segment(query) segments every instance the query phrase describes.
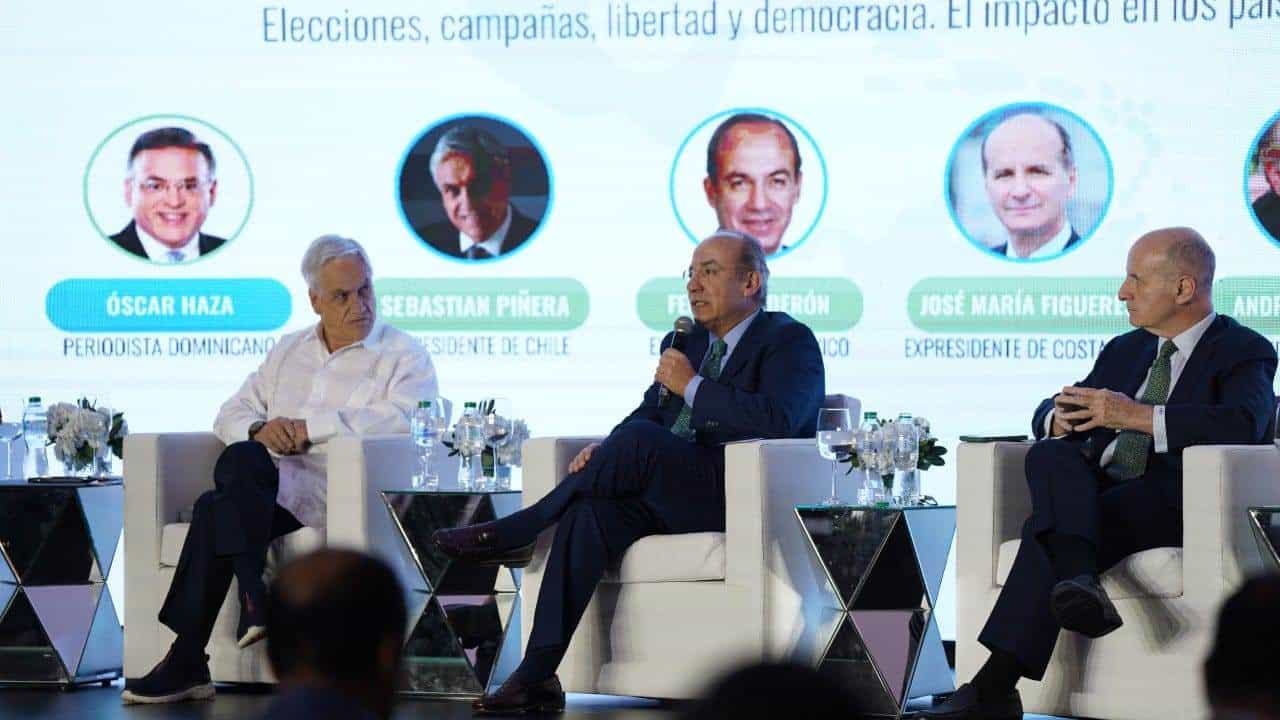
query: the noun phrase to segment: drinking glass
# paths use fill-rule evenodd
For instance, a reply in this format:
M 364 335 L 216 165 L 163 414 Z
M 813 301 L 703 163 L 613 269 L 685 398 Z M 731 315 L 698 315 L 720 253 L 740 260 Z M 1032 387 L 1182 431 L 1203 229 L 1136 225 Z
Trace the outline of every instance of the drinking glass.
M 100 477 L 105 474 L 99 470 L 105 462 L 109 470 L 110 448 L 108 442 L 111 425 L 111 409 L 104 406 L 99 406 L 92 412 L 84 412 L 81 417 L 80 424 L 86 440 L 94 450 L 94 457 L 85 474 L 90 477 Z
M 0 401 L 0 467 L 4 471 L 0 475 L 0 479 L 19 479 L 14 471 L 13 452 L 13 442 L 22 437 L 21 415 L 24 405 L 20 398 L 2 397 Z M 20 458 L 18 465 L 22 462 Z
M 498 479 L 502 476 L 501 467 L 501 451 L 510 439 L 512 428 L 510 401 L 505 398 L 489 398 L 482 401 L 481 406 L 487 411 L 483 418 L 482 432 L 486 445 L 493 450 L 493 467 L 494 489 L 498 489 Z
M 916 470 L 919 457 L 919 432 L 910 415 L 902 414 L 894 425 L 893 442 L 893 463 L 899 477 L 896 489 L 901 505 L 913 505 L 918 498 L 919 490 Z
M 819 453 L 822 457 L 831 461 L 831 496 L 824 501 L 824 505 L 838 505 L 842 502 L 838 496 L 836 475 L 838 461 L 846 458 L 853 451 L 854 433 L 853 421 L 847 408 L 824 408 L 819 411 L 816 437 Z

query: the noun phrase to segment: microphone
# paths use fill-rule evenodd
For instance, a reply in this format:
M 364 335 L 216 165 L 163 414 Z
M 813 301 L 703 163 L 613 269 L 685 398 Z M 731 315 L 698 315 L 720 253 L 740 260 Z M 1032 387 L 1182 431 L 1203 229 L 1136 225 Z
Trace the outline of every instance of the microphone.
M 673 329 L 674 333 L 669 348 L 683 352 L 687 337 L 693 326 L 693 320 L 687 316 L 680 316 L 675 320 Z M 670 402 L 670 391 L 666 386 L 659 383 L 658 398 L 658 408 L 665 408 Z

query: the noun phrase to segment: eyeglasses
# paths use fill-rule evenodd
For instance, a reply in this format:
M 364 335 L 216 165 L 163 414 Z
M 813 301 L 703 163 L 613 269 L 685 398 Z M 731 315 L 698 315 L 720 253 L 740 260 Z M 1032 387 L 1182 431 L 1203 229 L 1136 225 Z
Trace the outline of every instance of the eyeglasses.
M 173 183 L 161 179 L 151 178 L 140 182 L 138 186 L 143 193 L 151 195 L 167 194 L 171 188 L 177 190 L 179 194 L 194 194 L 200 191 L 210 184 L 209 182 L 190 178 Z
M 690 267 L 684 270 L 681 276 L 684 281 L 687 282 L 696 277 L 699 282 L 705 282 L 715 278 L 725 269 L 717 265 L 712 264 L 708 264 L 698 268 Z M 738 266 L 731 269 L 738 273 L 749 272 L 750 268 Z

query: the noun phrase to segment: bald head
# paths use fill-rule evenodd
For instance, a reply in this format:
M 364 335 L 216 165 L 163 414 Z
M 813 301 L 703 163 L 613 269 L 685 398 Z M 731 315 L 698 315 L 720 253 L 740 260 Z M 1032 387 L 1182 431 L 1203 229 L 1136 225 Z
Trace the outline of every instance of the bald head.
M 1198 293 L 1211 293 L 1216 264 L 1214 253 L 1203 237 L 1194 229 L 1187 227 L 1171 227 L 1153 231 L 1142 236 L 1135 244 L 1135 248 L 1141 246 L 1164 255 L 1168 272 L 1173 276 L 1186 275 L 1195 279 Z
M 1138 239 L 1129 250 L 1126 266 L 1126 278 L 1119 290 L 1119 299 L 1125 302 L 1131 324 L 1165 338 L 1174 338 L 1213 312 L 1212 287 L 1214 271 L 1214 255 L 1207 243 L 1196 231 L 1185 227 L 1171 227 L 1149 232 Z
M 1059 123 L 1036 113 L 1026 112 L 1011 116 L 1000 123 L 984 137 L 981 149 L 982 168 L 985 174 L 989 166 L 988 147 L 993 144 L 1001 148 L 1011 144 L 1019 146 L 1038 145 L 1057 156 L 1064 171 L 1074 168 L 1074 157 L 1069 135 Z

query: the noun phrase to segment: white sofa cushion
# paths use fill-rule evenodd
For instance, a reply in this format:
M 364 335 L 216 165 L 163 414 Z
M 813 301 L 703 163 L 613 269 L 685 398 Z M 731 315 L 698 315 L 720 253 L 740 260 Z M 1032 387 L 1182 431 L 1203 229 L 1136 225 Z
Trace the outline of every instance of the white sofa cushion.
M 1112 599 L 1137 598 L 1174 598 L 1183 595 L 1183 552 L 1181 548 L 1162 547 L 1144 551 L 1128 556 L 1101 576 L 1103 587 Z M 999 548 L 996 583 L 1001 587 L 1005 584 L 1021 542 L 1021 539 L 1012 539 L 1001 544 Z
M 324 544 L 324 532 L 311 527 L 303 527 L 297 531 L 286 535 L 273 544 L 269 564 L 279 563 L 319 548 Z M 164 567 L 177 567 L 181 550 L 190 526 L 190 523 L 171 523 L 162 527 L 161 536 L 160 565 Z
M 723 580 L 725 576 L 725 534 L 720 532 L 702 532 L 668 535 L 651 535 L 636 541 L 625 553 L 618 568 L 606 574 L 605 582 L 636 583 Z

